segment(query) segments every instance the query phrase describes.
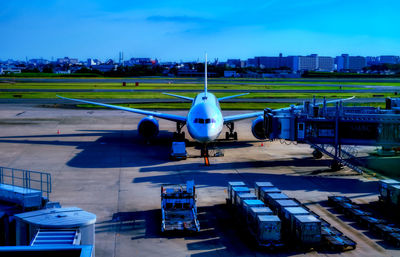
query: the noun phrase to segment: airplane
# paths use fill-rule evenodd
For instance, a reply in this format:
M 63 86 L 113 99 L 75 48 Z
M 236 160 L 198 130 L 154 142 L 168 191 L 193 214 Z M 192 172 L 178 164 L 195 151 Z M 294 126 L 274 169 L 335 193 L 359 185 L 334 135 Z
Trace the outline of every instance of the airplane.
M 205 74 L 204 91 L 200 93 L 194 98 L 166 93 L 163 94 L 191 101 L 193 102 L 186 116 L 177 115 L 138 109 L 119 106 L 77 99 L 68 98 L 56 95 L 60 98 L 100 106 L 146 115 L 138 124 L 138 133 L 147 139 L 155 138 L 159 131 L 159 126 L 158 122 L 155 118 L 163 119 L 176 122 L 177 132 L 174 133 L 174 138 L 185 139 L 185 132 L 182 132 L 182 128 L 186 125 L 189 133 L 192 138 L 202 144 L 201 156 L 208 156 L 207 149 L 207 145 L 217 139 L 220 135 L 225 124 L 229 130 L 225 135 L 226 139 L 232 139 L 237 140 L 237 132 L 234 131 L 234 121 L 258 117 L 252 123 L 251 129 L 254 137 L 260 140 L 266 139 L 263 123 L 264 123 L 263 111 L 227 116 L 223 116 L 219 103 L 232 98 L 247 95 L 246 93 L 218 98 L 207 90 L 207 54 L 205 60 Z M 289 107 L 273 110 L 276 111 L 282 111 L 293 107 Z M 332 100 L 324 103 L 330 103 L 339 101 L 341 100 Z M 315 100 L 313 105 L 319 105 L 323 103 L 315 104 Z M 353 98 L 343 99 L 348 100 Z

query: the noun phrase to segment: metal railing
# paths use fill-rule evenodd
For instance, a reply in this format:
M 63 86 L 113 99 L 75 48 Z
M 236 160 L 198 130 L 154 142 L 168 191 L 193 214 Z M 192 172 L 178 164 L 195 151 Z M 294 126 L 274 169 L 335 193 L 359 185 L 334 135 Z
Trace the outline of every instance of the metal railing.
M 51 182 L 51 174 L 43 172 L 33 171 L 18 169 L 4 167 L 0 167 L 0 183 L 15 186 L 17 186 L 30 189 L 39 190 L 46 195 L 47 199 L 49 199 L 49 195 L 52 189 Z

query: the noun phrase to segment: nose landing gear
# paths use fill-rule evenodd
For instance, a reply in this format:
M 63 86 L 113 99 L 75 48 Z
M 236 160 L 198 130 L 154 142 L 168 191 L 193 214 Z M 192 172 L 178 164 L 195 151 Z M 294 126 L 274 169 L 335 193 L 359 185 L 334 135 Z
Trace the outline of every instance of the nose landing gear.
M 205 166 L 210 166 L 209 158 L 209 154 L 207 144 L 203 144 L 201 150 L 201 157 L 204 157 L 204 160 Z
M 225 133 L 226 140 L 227 140 L 231 139 L 236 140 L 238 139 L 237 132 L 234 131 L 234 123 L 232 122 L 227 123 L 226 125 L 229 130 L 230 131 Z

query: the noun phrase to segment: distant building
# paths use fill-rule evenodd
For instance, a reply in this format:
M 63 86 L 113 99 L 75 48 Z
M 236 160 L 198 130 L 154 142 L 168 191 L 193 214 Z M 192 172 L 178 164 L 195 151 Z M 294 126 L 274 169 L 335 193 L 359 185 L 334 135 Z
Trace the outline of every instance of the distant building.
M 228 59 L 226 63 L 227 66 L 234 68 L 240 68 L 241 66 L 241 60 L 239 59 Z
M 51 63 L 47 60 L 40 58 L 42 59 L 30 59 L 28 62 L 28 64 L 43 65 L 45 65 Z
M 71 70 L 55 70 L 54 73 L 59 74 L 71 74 Z
M 58 64 L 71 64 L 73 65 L 78 63 L 78 59 L 74 58 L 65 57 L 63 58 L 58 58 L 57 61 Z
M 118 65 L 116 64 L 101 64 L 99 65 L 92 65 L 92 69 L 97 70 L 103 72 L 115 71 L 117 69 Z
M 235 77 L 239 77 L 239 73 L 238 75 L 236 71 L 226 71 L 228 70 L 224 71 L 224 77 L 229 78 Z
M 317 70 L 321 71 L 332 72 L 334 69 L 335 68 L 334 63 L 334 58 L 330 57 L 321 57 L 323 56 L 319 57 L 318 58 Z
M 17 73 L 21 73 L 21 69 L 17 67 L 12 67 L 8 66 L 10 67 L 5 67 L 1 68 L 1 70 L 0 74 L 8 74 Z
M 365 67 L 367 66 L 367 62 L 365 57 L 359 56 L 350 56 L 347 54 L 342 54 L 341 56 L 337 56 L 336 58 L 337 68 L 338 71 L 345 71 L 356 72 L 360 71 Z
M 318 69 L 318 56 L 313 54 L 314 55 L 304 56 L 299 56 L 299 70 L 304 71 L 313 71 Z
M 385 56 L 380 56 L 379 58 L 379 62 L 382 64 L 386 63 L 387 64 L 395 64 L 399 63 L 399 56 L 391 56 L 387 55 Z
M 89 58 L 88 60 L 87 58 L 87 67 L 89 67 L 95 65 L 100 65 L 101 63 L 102 62 L 97 59 L 93 59 Z
M 379 57 L 369 56 L 365 58 L 367 59 L 366 60 L 367 66 L 377 65 L 381 63 L 380 62 Z
M 257 58 L 250 58 L 247 60 L 246 67 L 258 67 L 259 65 L 256 59 Z

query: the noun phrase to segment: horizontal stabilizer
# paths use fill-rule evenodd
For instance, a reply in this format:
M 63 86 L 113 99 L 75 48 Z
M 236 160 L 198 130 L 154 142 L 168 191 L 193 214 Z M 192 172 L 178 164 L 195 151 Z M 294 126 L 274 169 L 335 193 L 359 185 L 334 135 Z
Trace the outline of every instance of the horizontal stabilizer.
M 175 97 L 183 99 L 190 101 L 193 101 L 194 99 L 194 98 L 183 96 L 172 94 L 167 93 L 163 93 L 161 94 L 168 95 L 174 97 Z
M 218 98 L 219 101 L 221 101 L 237 97 L 245 95 L 247 95 L 250 93 L 243 93 L 241 94 L 229 96 Z

